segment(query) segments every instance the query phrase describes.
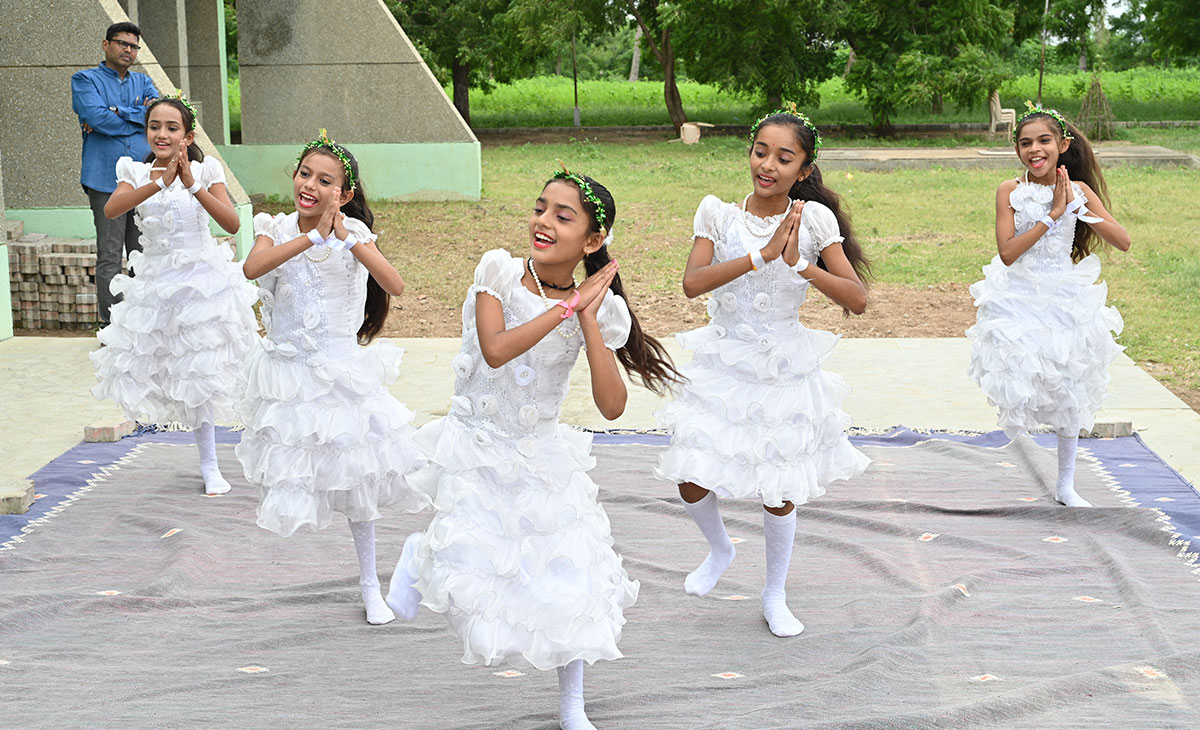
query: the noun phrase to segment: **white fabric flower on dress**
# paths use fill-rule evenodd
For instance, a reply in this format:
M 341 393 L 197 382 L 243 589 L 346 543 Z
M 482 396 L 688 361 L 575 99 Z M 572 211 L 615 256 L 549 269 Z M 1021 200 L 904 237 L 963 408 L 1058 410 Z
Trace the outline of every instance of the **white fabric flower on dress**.
M 473 432 L 473 439 L 478 446 L 487 447 L 491 445 L 491 440 L 487 433 L 480 429 L 475 429 Z
M 720 325 L 712 325 L 712 329 L 717 338 L 725 338 L 727 334 L 726 328 Z
M 710 318 L 715 317 L 719 311 L 720 305 L 716 297 L 717 296 L 711 296 L 708 300 L 706 306 L 706 311 Z
M 281 304 L 289 300 L 293 294 L 293 290 L 290 284 L 284 282 L 279 284 L 276 288 L 275 296 Z
M 776 354 L 767 359 L 767 372 L 774 377 L 779 377 L 788 371 L 791 366 L 791 361 L 788 356 L 781 354 Z
M 534 379 L 535 374 L 533 369 L 527 365 L 523 364 L 519 364 L 514 368 L 513 375 L 515 383 L 522 387 L 528 386 Z
M 753 301 L 753 307 L 760 312 L 766 312 L 770 309 L 771 299 L 767 293 L 763 292 L 759 292 L 755 297 Z
M 536 406 L 527 404 L 521 407 L 518 412 L 518 422 L 522 425 L 528 427 L 533 427 L 538 423 L 540 416 L 539 410 Z
M 479 409 L 482 414 L 486 416 L 493 416 L 498 412 L 499 408 L 497 398 L 491 394 L 483 394 L 478 400 Z
M 303 332 L 300 337 L 300 342 L 307 351 L 314 352 L 318 349 L 318 342 L 307 332 Z
M 1053 188 L 1049 186 L 1037 185 L 1032 188 L 1032 193 L 1030 196 L 1032 200 L 1042 204 L 1050 203 L 1053 199 Z
M 303 318 L 303 324 L 305 328 L 312 329 L 318 326 L 320 322 L 320 313 L 318 308 L 314 306 L 306 307 Z
M 733 312 L 737 310 L 738 304 L 736 295 L 732 292 L 722 292 L 720 296 L 720 305 L 728 311 Z
M 740 339 L 746 341 L 753 341 L 757 339 L 757 332 L 755 328 L 749 324 L 744 322 L 737 325 L 734 329 L 734 334 Z
M 466 353 L 459 353 L 452 361 L 452 368 L 457 377 L 465 379 L 470 376 L 474 368 L 474 361 L 470 354 Z
M 455 395 L 451 397 L 451 405 L 450 410 L 457 415 L 465 417 L 471 416 L 474 412 L 474 407 L 469 398 Z
M 538 450 L 537 440 L 532 437 L 526 437 L 519 440 L 516 445 L 518 453 L 527 458 L 531 458 L 537 454 Z
M 759 336 L 757 343 L 757 347 L 758 351 L 763 352 L 769 351 L 772 347 L 772 342 L 770 338 L 765 336 Z
M 173 231 L 175 228 L 175 220 L 172 212 L 169 210 L 162 215 L 162 225 L 169 231 Z

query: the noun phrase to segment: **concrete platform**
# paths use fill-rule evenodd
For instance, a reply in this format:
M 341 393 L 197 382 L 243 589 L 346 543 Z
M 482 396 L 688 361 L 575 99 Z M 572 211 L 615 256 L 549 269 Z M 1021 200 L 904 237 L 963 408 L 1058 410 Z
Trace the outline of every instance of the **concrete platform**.
M 0 497 L 23 495 L 29 487 L 25 477 L 82 440 L 85 426 L 119 424 L 125 417 L 112 402 L 98 401 L 88 392 L 95 378 L 87 353 L 98 345 L 94 338 L 18 337 L 0 343 L 0 448 L 5 457 L 0 464 Z M 996 413 L 966 373 L 970 346 L 965 338 L 937 339 L 843 339 L 826 367 L 842 375 L 854 389 L 844 405 L 857 426 L 875 430 L 902 424 L 915 429 L 994 430 Z M 1193 484 L 1200 483 L 1200 416 L 1123 354 L 1111 369 L 1112 385 L 1099 421 L 1130 421 L 1151 448 Z M 406 351 L 401 378 L 391 391 L 414 411 L 419 424 L 445 414 L 453 386 L 450 361 L 458 350 L 458 338 L 397 339 Z M 564 421 L 589 428 L 654 428 L 653 412 L 662 402 L 643 388 L 633 387 L 625 414 L 615 421 L 606 423 L 591 404 L 586 361 L 581 359 L 573 375 L 571 393 L 564 409 Z M 668 344 L 677 361 L 685 359 L 672 340 Z

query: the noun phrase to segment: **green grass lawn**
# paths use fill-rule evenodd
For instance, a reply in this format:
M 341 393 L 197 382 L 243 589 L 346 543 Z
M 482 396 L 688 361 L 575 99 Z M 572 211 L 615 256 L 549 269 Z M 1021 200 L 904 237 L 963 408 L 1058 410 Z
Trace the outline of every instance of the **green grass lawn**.
M 621 144 L 581 141 L 568 144 L 488 147 L 483 150 L 484 197 L 478 202 L 381 204 L 376 209 L 386 251 L 408 279 L 412 291 L 457 307 L 482 251 L 496 247 L 524 250 L 528 210 L 559 159 L 610 187 L 617 201 L 615 256 L 628 263 L 621 270 L 636 298 L 638 291 L 681 296 L 678 282 L 689 251 L 693 212 L 704 194 L 715 194 L 727 200 L 740 199 L 748 191 L 744 139 L 713 136 L 691 146 L 667 143 Z M 1127 327 L 1120 339 L 1135 360 L 1169 365 L 1155 371 L 1168 385 L 1200 392 L 1200 260 L 1195 249 L 1200 237 L 1200 178 L 1196 170 L 1118 167 L 1107 171 L 1114 216 L 1131 231 L 1134 245 L 1128 254 L 1109 249 L 1101 254 L 1111 302 L 1123 313 Z M 995 188 L 1006 175 L 994 170 L 933 169 L 884 172 L 831 172 L 826 182 L 845 197 L 861 240 L 871 257 L 878 280 L 918 290 L 942 283 L 968 284 L 980 278 L 980 269 L 995 253 L 993 201 Z M 1175 140 L 1192 149 L 1200 148 L 1200 130 L 1162 130 L 1161 144 Z
M 1116 119 L 1128 121 L 1200 120 L 1200 69 L 1137 68 L 1101 76 Z M 521 80 L 496 87 L 490 94 L 475 90 L 470 93 L 472 125 L 478 128 L 511 127 L 571 127 L 574 102 L 572 80 L 568 77 L 547 76 Z M 657 125 L 670 123 L 663 101 L 662 82 L 636 82 L 597 80 L 579 82 L 581 117 L 584 126 Z M 751 124 L 761 112 L 762 102 L 758 97 L 724 92 L 711 85 L 683 81 L 678 85 L 688 119 L 722 124 Z M 820 104 L 804 108 L 818 124 L 859 124 L 871 122 L 863 101 L 847 90 L 839 77 L 820 84 Z M 1047 75 L 1043 85 L 1043 101 L 1071 117 L 1076 114 L 1092 79 L 1088 72 Z M 985 100 L 969 109 L 946 108 L 943 114 L 934 116 L 926 106 L 901 109 L 892 121 L 898 123 L 959 122 L 985 122 L 989 119 Z M 1022 110 L 1024 100 L 1037 98 L 1037 74 L 1011 78 L 999 87 L 1003 106 Z

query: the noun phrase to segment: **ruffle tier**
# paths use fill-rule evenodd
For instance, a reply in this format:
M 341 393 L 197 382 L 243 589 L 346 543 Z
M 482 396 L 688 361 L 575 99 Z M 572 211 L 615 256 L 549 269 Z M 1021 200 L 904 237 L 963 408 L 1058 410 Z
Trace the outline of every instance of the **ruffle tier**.
M 314 532 L 329 526 L 336 511 L 357 522 L 379 519 L 381 507 L 394 507 L 414 513 L 429 505 L 430 498 L 412 488 L 407 477 L 425 462 L 413 441 L 412 413 L 386 391 L 399 372 L 400 348 L 385 340 L 365 349 L 354 344 L 338 352 L 319 352 L 306 360 L 264 340 L 247 365 L 247 393 L 242 405 L 242 419 L 247 428 L 236 450 L 247 480 L 256 486 L 259 496 L 258 525 L 287 537 L 303 526 Z
M 231 251 L 210 241 L 208 245 L 157 254 L 131 253 L 130 260 L 138 275 L 133 278 L 119 274 L 112 282 L 112 291 L 125 299 L 112 307 L 112 322 L 97 335 L 104 347 L 90 354 L 98 382 L 91 391 L 97 398 L 115 400 L 129 418 L 157 423 L 178 422 L 192 429 L 205 422 L 228 422 L 236 418 L 238 402 L 244 389 L 242 367 L 256 340 L 257 324 L 252 307 L 257 299 L 257 288 L 244 279 L 239 265 L 231 261 Z
M 423 604 L 446 617 L 463 646 L 463 661 L 470 664 L 530 666 L 540 669 L 559 667 L 577 659 L 591 662 L 621 658 L 617 646 L 625 620 L 623 612 L 636 601 L 639 584 L 630 580 L 613 546 L 608 517 L 597 499 L 597 487 L 585 471 L 595 463 L 589 452 L 591 435 L 561 426 L 538 438 L 539 448 L 527 456 L 502 435 L 471 428 L 452 416 L 422 426 L 416 440 L 431 461 L 412 479 L 421 490 L 435 496 L 436 513 L 419 546 L 414 567 Z
M 794 336 L 762 346 L 723 336 L 720 330 L 713 325 L 676 336 L 681 345 L 697 353 L 683 371 L 688 380 L 676 400 L 657 412 L 659 426 L 672 431 L 671 443 L 655 471 L 656 477 L 676 483 L 692 482 L 727 498 L 757 497 L 767 506 L 777 507 L 788 501 L 799 505 L 824 494 L 828 484 L 862 474 L 870 460 L 851 445 L 844 431 L 852 422 L 840 405 L 850 389 L 839 376 L 821 370 L 820 364 L 829 357 L 838 338 L 827 331 L 800 329 Z
M 1109 383 L 1108 367 L 1124 349 L 1112 337 L 1123 329 L 1123 321 L 1117 309 L 1106 305 L 1107 285 L 1096 282 L 1100 272 L 1100 261 L 1093 254 L 1062 274 L 1031 273 L 1019 265 L 1006 266 L 997 259 L 984 268 L 985 279 L 970 286 L 977 308 L 977 322 L 966 333 L 972 344 L 969 372 L 992 404 L 999 408 L 998 424 L 1010 438 L 1048 424 L 1065 437 L 1075 435 L 1082 429 L 1091 429 Z

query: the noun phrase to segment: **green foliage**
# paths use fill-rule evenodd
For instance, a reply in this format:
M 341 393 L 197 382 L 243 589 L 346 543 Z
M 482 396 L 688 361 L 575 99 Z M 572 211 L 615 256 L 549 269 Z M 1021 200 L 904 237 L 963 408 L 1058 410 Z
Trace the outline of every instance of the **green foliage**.
M 1155 47 L 1154 54 L 1158 59 L 1169 62 L 1180 62 L 1189 56 L 1194 62 L 1200 54 L 1200 13 L 1195 0 L 1145 0 L 1146 30 L 1146 37 Z
M 227 90 L 229 110 L 229 116 L 230 132 L 240 132 L 241 130 L 240 77 L 234 76 L 227 80 Z
M 238 72 L 238 49 L 237 16 L 235 0 L 223 0 L 223 6 L 226 52 L 228 73 L 235 76 Z
M 1192 120 L 1200 118 L 1200 68 L 1182 69 L 1139 68 L 1103 74 L 1104 89 L 1117 120 Z M 572 123 L 573 96 L 571 78 L 545 76 L 499 85 L 490 93 L 472 91 L 473 125 L 477 127 L 566 127 Z M 580 81 L 580 101 L 585 126 L 663 125 L 671 123 L 662 104 L 662 82 Z M 751 124 L 765 104 L 763 96 L 725 92 L 715 86 L 683 80 L 679 85 L 685 107 L 693 120 L 724 124 Z M 840 77 L 819 83 L 820 106 L 801 106 L 819 124 L 863 124 L 871 118 L 862 100 L 852 93 Z M 1073 118 L 1077 114 L 1092 77 L 1088 72 L 1047 74 L 1044 81 L 1043 101 Z M 989 118 L 985 98 L 970 106 L 933 115 L 926 103 L 899 105 L 891 120 L 896 123 L 983 122 Z M 1019 109 L 1025 100 L 1036 98 L 1038 80 L 1036 72 L 1010 78 L 998 85 L 1003 105 Z
M 795 3 L 788 0 L 691 0 L 671 5 L 667 19 L 678 56 L 685 61 L 689 77 L 702 82 L 714 83 L 728 90 L 765 96 L 766 106 L 777 107 L 782 97 L 805 105 L 818 102 L 817 85 L 842 70 L 837 63 L 837 27 L 832 3 L 808 2 L 802 12 L 798 12 Z
M 1001 52 L 1011 45 L 1013 30 L 1013 9 L 999 0 L 922 0 L 898 6 L 890 0 L 857 0 L 848 4 L 841 16 L 845 24 L 842 34 L 857 57 L 846 78 L 847 85 L 864 99 L 875 126 L 887 127 L 901 108 L 924 102 L 935 112 L 941 112 L 944 98 L 959 107 L 969 107 L 985 101 L 988 93 L 1005 75 Z

